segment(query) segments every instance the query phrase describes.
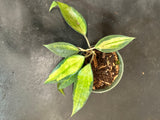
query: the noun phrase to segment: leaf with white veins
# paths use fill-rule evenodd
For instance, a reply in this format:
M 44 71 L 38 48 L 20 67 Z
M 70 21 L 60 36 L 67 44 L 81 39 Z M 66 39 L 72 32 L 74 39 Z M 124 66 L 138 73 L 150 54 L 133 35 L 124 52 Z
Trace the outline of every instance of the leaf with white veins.
M 85 57 L 81 55 L 74 55 L 65 59 L 64 60 L 62 64 L 57 66 L 59 67 L 49 75 L 49 78 L 44 82 L 47 83 L 51 83 L 55 82 L 53 81 L 58 82 L 66 77 L 70 76 L 71 75 L 76 73 L 82 66 L 84 62 Z
M 86 22 L 82 15 L 76 10 L 72 7 L 64 3 L 57 1 L 56 2 L 60 9 L 62 15 L 65 20 L 69 26 L 79 33 L 83 35 L 86 35 L 87 31 L 87 27 Z
M 57 55 L 61 56 L 62 57 L 66 57 L 70 56 L 79 52 L 79 49 L 75 46 L 69 43 L 63 42 L 54 42 L 56 43 L 47 44 L 49 45 L 44 45 L 45 47 L 49 49 L 49 50 Z
M 135 39 L 134 37 L 130 37 L 122 35 L 111 35 L 107 36 L 103 38 L 100 40 L 99 41 L 95 46 L 95 50 L 96 49 L 102 52 L 108 53 L 117 51 L 123 48 L 127 45 L 134 39 Z
M 71 117 L 72 116 L 82 108 L 86 102 L 92 90 L 93 84 L 93 74 L 91 66 L 91 64 L 88 64 L 82 68 L 79 72 L 78 74 L 78 78 L 75 83 L 74 85 L 73 98 L 73 108 L 72 113 Z

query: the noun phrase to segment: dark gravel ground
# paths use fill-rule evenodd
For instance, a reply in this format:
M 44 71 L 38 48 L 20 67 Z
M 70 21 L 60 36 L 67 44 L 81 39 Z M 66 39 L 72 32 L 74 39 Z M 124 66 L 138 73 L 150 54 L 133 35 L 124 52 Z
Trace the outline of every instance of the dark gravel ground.
M 118 86 L 110 92 L 102 94 L 91 94 L 84 108 L 74 116 L 70 118 L 72 107 L 72 87 L 65 89 L 66 95 L 65 97 L 58 92 L 55 84 L 49 85 L 44 85 L 43 83 L 51 71 L 61 59 L 61 58 L 53 54 L 41 45 L 57 41 L 69 42 L 75 45 L 85 48 L 88 47 L 83 37 L 68 27 L 62 18 L 59 11 L 56 9 L 51 13 L 47 12 L 52 1 L 53 0 L 0 0 L 0 120 L 159 120 L 160 118 L 160 68 L 160 46 L 160 0 L 76 0 L 61 0 L 76 8 L 85 18 L 88 24 L 88 36 L 91 44 L 95 44 L 101 37 L 112 34 L 120 34 L 137 37 L 135 40 L 122 50 L 120 52 L 124 60 L 125 66 L 124 74 L 122 79 Z

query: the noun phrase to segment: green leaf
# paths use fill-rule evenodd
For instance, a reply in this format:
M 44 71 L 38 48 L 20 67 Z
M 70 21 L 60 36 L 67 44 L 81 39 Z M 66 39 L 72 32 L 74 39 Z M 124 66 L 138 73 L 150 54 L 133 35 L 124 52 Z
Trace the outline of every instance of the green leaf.
M 75 74 L 70 76 L 66 78 L 65 78 L 59 82 L 58 90 L 59 89 L 63 89 L 69 86 L 74 82 L 77 80 L 77 74 Z
M 74 55 L 65 59 L 64 60 L 61 64 L 60 62 L 61 65 L 58 65 L 57 69 L 52 72 L 49 76 L 49 78 L 44 82 L 47 83 L 53 83 L 58 82 L 66 77 L 67 77 L 76 73 L 82 66 L 84 62 L 85 57 L 81 55 Z
M 58 6 L 57 5 L 57 2 L 55 1 L 53 1 L 49 9 L 50 12 L 54 7 Z
M 73 108 L 72 113 L 71 117 L 72 116 L 82 108 L 86 102 L 92 90 L 93 84 L 93 75 L 91 67 L 91 64 L 87 64 L 86 66 L 82 68 L 78 74 L 78 79 L 75 83 L 74 85 L 73 98 Z
M 58 82 L 57 86 L 58 90 L 61 94 L 65 96 L 64 90 L 63 89 L 59 89 L 60 82 L 59 84 Z
M 127 45 L 134 39 L 135 39 L 134 37 L 130 37 L 121 35 L 110 35 L 108 36 L 107 36 L 101 39 L 95 46 L 96 49 L 102 52 L 108 53 L 117 51 L 123 48 Z
M 57 42 L 53 43 L 47 45 L 43 45 L 50 50 L 52 52 L 62 57 L 66 57 L 70 56 L 79 52 L 79 49 L 75 46 L 69 43 L 63 42 Z
M 66 4 L 61 2 L 57 2 L 58 5 L 60 9 L 61 13 L 63 17 L 70 27 L 72 27 L 74 30 L 83 35 L 86 35 L 87 31 L 87 27 L 86 22 L 82 15 L 76 10 L 72 7 Z
M 58 65 L 52 70 L 51 74 L 55 72 L 64 62 L 66 59 L 62 59 L 64 60 L 60 61 Z M 57 81 L 55 79 L 54 81 L 50 81 L 49 83 L 57 83 Z M 46 84 L 47 79 L 45 82 Z M 49 79 L 49 78 L 48 77 L 48 79 Z

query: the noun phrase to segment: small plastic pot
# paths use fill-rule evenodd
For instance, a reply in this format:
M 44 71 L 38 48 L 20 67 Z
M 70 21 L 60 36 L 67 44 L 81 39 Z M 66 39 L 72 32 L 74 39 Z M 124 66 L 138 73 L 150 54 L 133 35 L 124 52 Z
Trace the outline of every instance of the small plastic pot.
M 102 93 L 107 92 L 114 88 L 120 81 L 123 75 L 124 69 L 124 65 L 123 60 L 119 52 L 118 51 L 116 52 L 117 54 L 120 62 L 119 67 L 119 71 L 118 76 L 110 86 L 106 86 L 106 87 L 102 89 L 92 90 L 92 93 Z

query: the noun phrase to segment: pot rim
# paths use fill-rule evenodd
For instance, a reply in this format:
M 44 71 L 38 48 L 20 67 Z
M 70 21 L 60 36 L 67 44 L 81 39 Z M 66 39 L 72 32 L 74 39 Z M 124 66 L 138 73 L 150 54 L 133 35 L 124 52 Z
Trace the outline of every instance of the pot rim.
M 117 54 L 120 62 L 119 67 L 119 71 L 118 76 L 110 86 L 106 86 L 106 87 L 102 89 L 92 90 L 92 93 L 102 93 L 107 92 L 114 88 L 116 85 L 117 87 L 117 85 L 120 81 L 123 75 L 124 69 L 124 65 L 123 60 L 119 52 L 117 50 L 116 52 Z

